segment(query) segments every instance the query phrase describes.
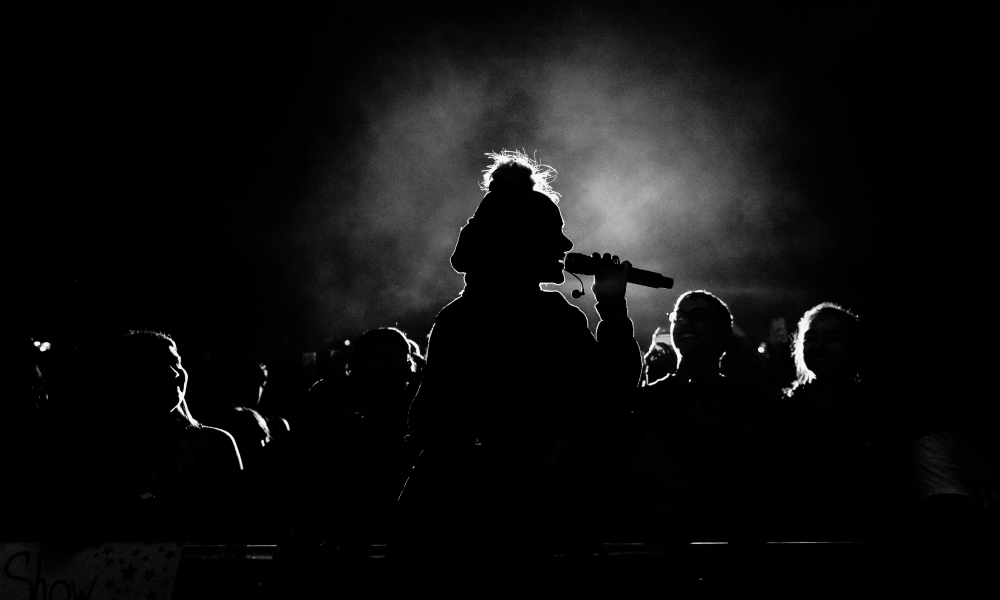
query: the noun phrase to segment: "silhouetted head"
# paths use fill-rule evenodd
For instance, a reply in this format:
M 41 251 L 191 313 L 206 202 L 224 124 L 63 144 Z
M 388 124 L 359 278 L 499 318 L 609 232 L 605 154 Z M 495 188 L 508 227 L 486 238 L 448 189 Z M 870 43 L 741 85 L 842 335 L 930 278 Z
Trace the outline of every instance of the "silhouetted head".
M 481 188 L 487 192 L 475 213 L 462 229 L 451 263 L 455 271 L 466 274 L 466 281 L 489 273 L 505 279 L 528 283 L 563 283 L 564 258 L 574 245 L 563 233 L 564 222 L 557 203 L 559 196 L 548 186 L 555 173 L 553 169 L 537 163 L 522 153 L 514 151 L 504 151 L 499 154 L 488 154 L 495 162 L 486 170 Z
M 232 406 L 257 408 L 267 380 L 267 373 L 266 366 L 255 359 L 247 356 L 235 355 L 224 358 L 218 367 L 222 388 L 219 392 L 227 407 Z
M 349 362 L 349 376 L 356 385 L 361 385 L 365 391 L 373 393 L 397 393 L 405 390 L 412 376 L 414 366 L 411 355 L 411 347 L 408 339 L 401 330 L 391 327 L 367 330 L 352 346 L 353 350 Z
M 857 381 L 861 358 L 859 318 L 846 308 L 833 303 L 826 302 L 809 309 L 800 320 L 794 338 L 794 356 L 796 368 L 796 385 L 817 381 Z
M 181 364 L 181 359 L 175 341 L 165 334 L 151 331 L 131 331 L 122 338 L 116 350 L 117 359 L 123 368 L 123 387 L 120 391 L 118 410 L 124 412 L 121 416 L 146 420 L 158 420 L 175 410 L 192 421 L 184 399 L 188 381 L 188 374 Z
M 675 304 L 674 311 L 669 315 L 671 323 L 671 335 L 674 346 L 682 359 L 701 358 L 719 359 L 725 351 L 733 330 L 733 317 L 727 305 L 715 295 L 703 290 L 688 291 L 680 296 Z

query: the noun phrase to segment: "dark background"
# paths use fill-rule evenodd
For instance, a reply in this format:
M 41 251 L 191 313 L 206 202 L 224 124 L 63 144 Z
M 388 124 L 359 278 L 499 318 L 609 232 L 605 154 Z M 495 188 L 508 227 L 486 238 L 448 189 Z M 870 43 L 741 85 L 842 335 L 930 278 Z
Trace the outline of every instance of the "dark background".
M 477 186 L 489 151 L 521 148 L 556 168 L 567 232 L 580 252 L 608 251 L 677 279 L 673 291 L 630 288 L 630 310 L 643 346 L 681 291 L 706 288 L 729 302 L 739 326 L 753 339 L 764 339 L 773 316 L 793 321 L 817 301 L 838 301 L 857 311 L 887 343 L 919 352 L 933 338 L 942 342 L 937 318 L 966 311 L 946 297 L 982 306 L 990 285 L 986 199 L 989 78 L 981 15 L 916 8 L 900 11 L 876 6 L 781 9 L 703 4 L 444 5 L 283 8 L 262 4 L 229 3 L 186 7 L 119 7 L 23 10 L 10 16 L 7 67 L 8 176 L 4 177 L 7 317 L 13 329 L 57 341 L 122 328 L 154 328 L 174 334 L 180 342 L 313 349 L 373 327 L 397 324 L 422 342 L 437 311 L 463 287 L 447 263 L 459 229 L 483 196 Z M 484 340 L 509 332 L 503 314 L 484 324 Z M 972 334 L 965 325 L 947 333 L 944 340 L 962 344 Z M 580 301 L 596 325 L 590 294 Z M 518 258 L 516 232 L 511 233 L 510 256 Z

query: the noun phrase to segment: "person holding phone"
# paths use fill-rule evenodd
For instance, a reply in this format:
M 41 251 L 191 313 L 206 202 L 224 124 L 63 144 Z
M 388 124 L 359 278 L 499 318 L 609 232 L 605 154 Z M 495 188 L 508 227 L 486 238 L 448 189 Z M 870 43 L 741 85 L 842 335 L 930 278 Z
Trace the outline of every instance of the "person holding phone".
M 668 328 L 657 327 L 653 334 L 651 344 L 643 358 L 643 377 L 642 386 L 648 386 L 667 375 L 676 371 L 677 363 L 677 355 L 673 347 L 672 339 Z

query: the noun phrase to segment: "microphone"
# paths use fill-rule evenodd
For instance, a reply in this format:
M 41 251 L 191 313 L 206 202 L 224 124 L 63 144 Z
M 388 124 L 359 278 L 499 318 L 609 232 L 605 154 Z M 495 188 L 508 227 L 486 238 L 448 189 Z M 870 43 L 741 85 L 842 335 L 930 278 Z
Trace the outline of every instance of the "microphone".
M 654 272 L 630 267 L 627 282 L 635 284 L 655 288 L 673 288 L 673 279 Z M 592 256 L 578 253 L 568 253 L 565 260 L 565 270 L 573 274 L 592 275 L 596 272 L 597 262 Z

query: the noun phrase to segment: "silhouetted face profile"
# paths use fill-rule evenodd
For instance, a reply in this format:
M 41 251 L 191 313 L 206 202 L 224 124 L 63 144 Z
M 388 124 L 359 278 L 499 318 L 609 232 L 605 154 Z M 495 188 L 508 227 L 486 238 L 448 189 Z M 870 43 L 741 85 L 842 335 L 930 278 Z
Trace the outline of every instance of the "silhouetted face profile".
M 188 378 L 188 374 L 181 364 L 181 358 L 175 344 L 166 339 L 142 335 L 142 339 L 130 340 L 126 347 L 129 354 L 125 358 L 127 362 L 127 389 L 130 412 L 148 416 L 158 417 L 170 412 L 184 399 Z
M 816 376 L 817 380 L 837 378 L 848 378 L 856 373 L 856 349 L 851 328 L 852 324 L 849 317 L 835 311 L 819 313 L 811 322 L 803 337 L 803 357 L 806 367 Z
M 681 357 L 704 356 L 721 356 L 724 350 L 724 341 L 731 331 L 722 323 L 717 306 L 703 296 L 691 295 L 683 298 L 671 315 L 671 332 L 674 345 Z
M 556 204 L 545 200 L 540 200 L 536 225 L 537 230 L 532 239 L 524 240 L 529 252 L 528 262 L 535 265 L 535 272 L 531 279 L 540 283 L 551 283 L 560 284 L 564 282 L 564 262 L 566 255 L 573 247 L 573 242 L 563 233 L 564 223 L 561 212 Z

